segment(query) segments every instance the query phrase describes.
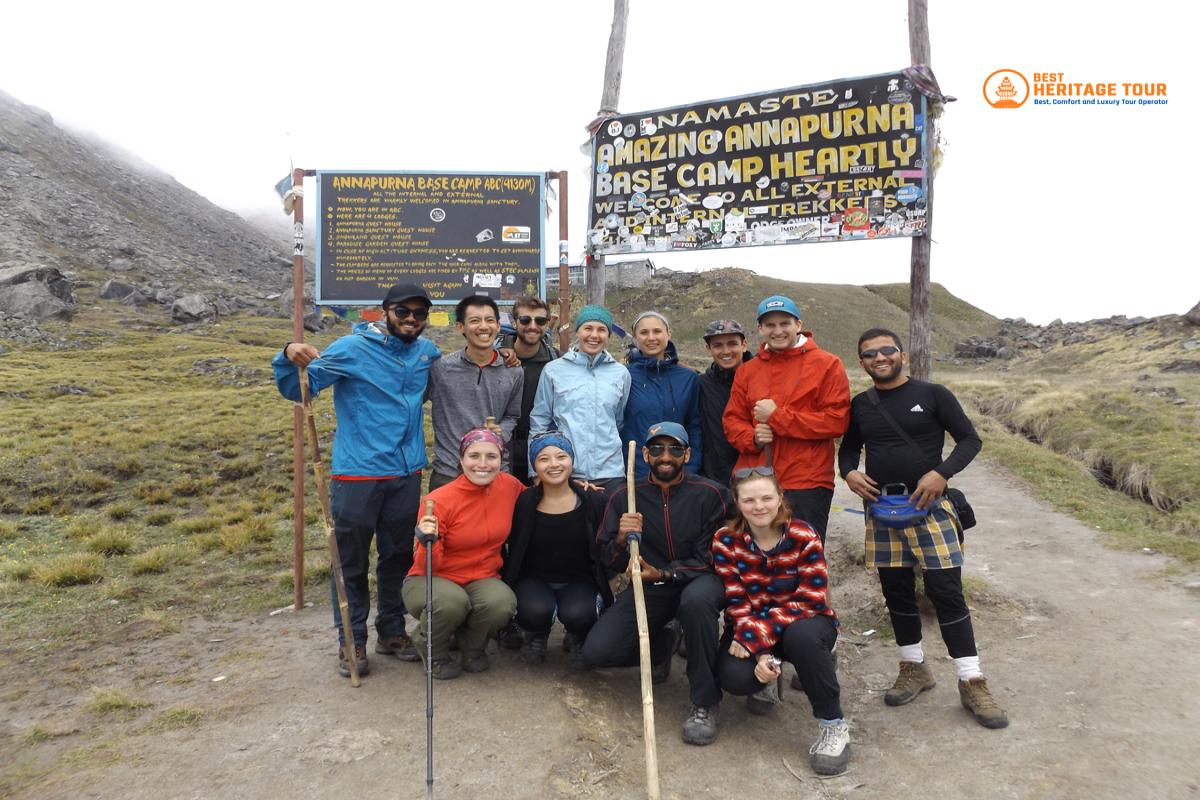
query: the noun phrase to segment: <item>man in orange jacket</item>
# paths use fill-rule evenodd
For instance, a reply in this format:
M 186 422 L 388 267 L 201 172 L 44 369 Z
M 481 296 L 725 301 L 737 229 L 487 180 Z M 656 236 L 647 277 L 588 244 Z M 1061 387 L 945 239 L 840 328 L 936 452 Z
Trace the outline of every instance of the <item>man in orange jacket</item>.
M 764 341 L 756 357 L 739 367 L 722 420 L 727 439 L 740 453 L 733 471 L 766 464 L 768 457 L 795 517 L 810 523 L 824 542 L 834 483 L 834 441 L 846 431 L 849 419 L 850 399 L 848 376 L 840 359 L 818 347 L 809 332 L 803 331 L 799 311 L 792 299 L 777 294 L 762 301 L 758 307 L 758 330 Z

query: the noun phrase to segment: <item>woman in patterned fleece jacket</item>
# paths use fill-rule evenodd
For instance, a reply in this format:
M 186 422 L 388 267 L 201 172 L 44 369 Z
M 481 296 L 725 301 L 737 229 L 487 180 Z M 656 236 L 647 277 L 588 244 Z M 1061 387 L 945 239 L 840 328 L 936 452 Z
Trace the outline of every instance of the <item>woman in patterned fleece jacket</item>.
M 814 770 L 820 774 L 839 774 L 845 770 L 849 755 L 849 736 L 840 705 L 840 690 L 831 655 L 837 636 L 837 616 L 827 603 L 828 575 L 820 537 L 807 523 L 793 518 L 772 469 L 766 467 L 735 470 L 733 488 L 738 513 L 728 526 L 715 533 L 712 549 L 715 569 L 724 583 L 727 603 L 725 632 L 719 651 L 718 675 L 722 689 L 736 695 L 755 695 L 780 677 L 780 660 L 792 661 L 819 723 L 820 737 L 810 750 Z

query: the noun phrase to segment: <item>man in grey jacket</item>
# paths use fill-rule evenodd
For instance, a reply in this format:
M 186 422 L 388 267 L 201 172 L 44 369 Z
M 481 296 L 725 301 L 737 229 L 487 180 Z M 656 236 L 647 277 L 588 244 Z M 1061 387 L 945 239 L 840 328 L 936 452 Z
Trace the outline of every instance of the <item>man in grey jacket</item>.
M 460 300 L 455 309 L 456 330 L 465 338 L 465 348 L 439 358 L 431 369 L 428 396 L 432 403 L 431 415 L 434 437 L 434 455 L 429 491 L 453 481 L 459 474 L 458 442 L 470 428 L 483 426 L 488 416 L 495 418 L 493 431 L 509 444 L 520 415 L 524 381 L 522 369 L 506 369 L 503 360 L 492 346 L 499 329 L 499 312 L 494 300 L 484 295 L 473 295 Z

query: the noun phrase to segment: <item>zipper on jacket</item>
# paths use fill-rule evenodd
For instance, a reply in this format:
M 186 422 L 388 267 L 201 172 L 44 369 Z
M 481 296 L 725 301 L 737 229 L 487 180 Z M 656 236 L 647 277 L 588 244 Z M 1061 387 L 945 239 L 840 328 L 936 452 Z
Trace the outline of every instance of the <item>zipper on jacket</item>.
M 673 561 L 676 560 L 671 529 L 669 513 L 669 487 L 659 487 L 663 498 L 664 527 L 667 539 L 669 560 Z

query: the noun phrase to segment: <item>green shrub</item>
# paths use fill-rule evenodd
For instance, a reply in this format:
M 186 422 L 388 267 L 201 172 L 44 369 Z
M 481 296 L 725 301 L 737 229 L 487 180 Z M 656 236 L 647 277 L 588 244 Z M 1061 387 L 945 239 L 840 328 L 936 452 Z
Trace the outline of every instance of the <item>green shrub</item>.
M 37 582 L 50 587 L 66 587 L 94 583 L 102 579 L 103 559 L 96 554 L 73 553 L 53 557 L 42 562 L 34 567 L 33 576 Z

